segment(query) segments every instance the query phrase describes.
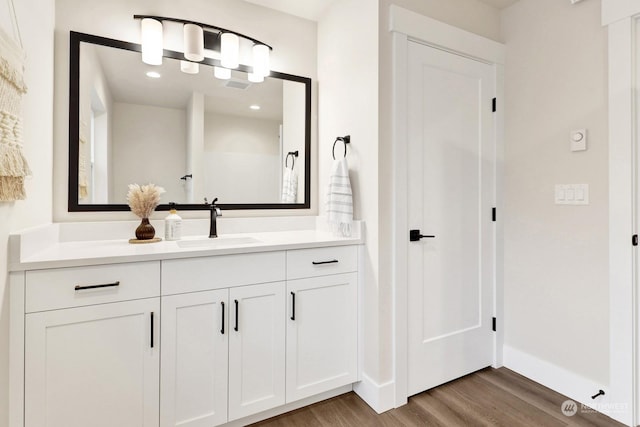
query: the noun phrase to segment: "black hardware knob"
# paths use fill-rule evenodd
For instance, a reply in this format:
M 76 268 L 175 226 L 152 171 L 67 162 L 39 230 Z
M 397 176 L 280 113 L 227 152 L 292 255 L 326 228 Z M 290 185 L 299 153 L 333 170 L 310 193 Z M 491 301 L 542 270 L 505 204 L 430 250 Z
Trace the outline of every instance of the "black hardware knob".
M 435 238 L 435 236 L 433 235 L 424 235 L 420 234 L 420 230 L 410 230 L 410 241 L 418 241 L 423 238 Z

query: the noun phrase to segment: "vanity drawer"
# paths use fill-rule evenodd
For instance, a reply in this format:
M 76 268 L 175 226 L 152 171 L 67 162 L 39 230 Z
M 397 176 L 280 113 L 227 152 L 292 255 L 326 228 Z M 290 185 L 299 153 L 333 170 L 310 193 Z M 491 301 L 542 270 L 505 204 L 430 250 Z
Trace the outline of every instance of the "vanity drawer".
M 357 271 L 357 246 L 339 246 L 337 247 L 315 248 L 311 249 L 293 250 L 287 252 L 287 280 L 351 272 Z
M 230 255 L 224 255 L 186 259 L 168 260 L 162 262 L 162 295 L 167 295 L 198 291 L 218 289 L 236 286 L 272 282 L 285 280 L 285 254 L 282 250 L 278 252 L 270 252 Z
M 28 271 L 26 273 L 26 312 L 32 312 L 98 304 L 160 296 L 160 264 L 156 262 L 131 263 Z

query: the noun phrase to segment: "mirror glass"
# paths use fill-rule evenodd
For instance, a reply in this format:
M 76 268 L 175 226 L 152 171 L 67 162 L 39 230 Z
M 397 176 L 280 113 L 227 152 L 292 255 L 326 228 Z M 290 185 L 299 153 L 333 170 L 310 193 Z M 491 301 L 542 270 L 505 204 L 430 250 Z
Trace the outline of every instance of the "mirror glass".
M 127 210 L 126 197 L 129 183 L 153 183 L 166 189 L 160 209 L 166 209 L 169 202 L 177 202 L 183 209 L 204 209 L 204 199 L 218 198 L 220 207 L 230 209 L 309 208 L 310 88 L 311 79 L 274 72 L 261 83 L 248 82 L 246 69 L 231 70 L 231 78 L 225 80 L 214 77 L 215 60 L 209 58 L 197 65 L 198 73 L 192 74 L 181 71 L 183 53 L 166 51 L 162 66 L 150 66 L 141 61 L 139 45 L 77 33 L 71 33 L 69 211 L 101 210 Z

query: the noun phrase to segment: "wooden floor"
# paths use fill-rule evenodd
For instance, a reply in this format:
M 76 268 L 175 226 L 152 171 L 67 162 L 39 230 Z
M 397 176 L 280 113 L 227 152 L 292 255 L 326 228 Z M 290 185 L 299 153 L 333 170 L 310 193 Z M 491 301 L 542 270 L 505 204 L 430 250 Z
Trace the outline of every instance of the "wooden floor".
M 560 426 L 624 426 L 601 414 L 584 409 L 578 404 L 578 412 L 570 417 L 563 415 L 560 405 L 568 398 L 505 368 L 496 369 L 488 368 L 410 398 L 408 405 L 378 415 L 354 393 L 345 394 L 253 425 L 263 427 L 276 427 L 356 426 L 360 427 L 381 426 L 433 426 L 437 427 L 496 426 L 514 427 L 521 426 L 549 427 Z

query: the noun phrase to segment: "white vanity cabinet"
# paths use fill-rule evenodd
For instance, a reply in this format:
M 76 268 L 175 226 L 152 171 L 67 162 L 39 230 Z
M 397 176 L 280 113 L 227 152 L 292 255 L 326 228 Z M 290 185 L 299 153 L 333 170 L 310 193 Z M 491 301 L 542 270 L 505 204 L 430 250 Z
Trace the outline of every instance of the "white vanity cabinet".
M 287 403 L 295 401 L 357 381 L 357 247 L 337 247 L 291 251 L 287 252 L 287 296 L 289 300 L 289 314 L 287 320 L 287 354 L 286 393 Z
M 231 254 L 193 251 L 189 256 L 171 251 L 168 257 L 151 251 L 140 258 L 113 258 L 115 263 L 83 266 L 87 261 L 79 257 L 77 264 L 67 259 L 11 272 L 10 427 L 213 427 L 219 425 L 244 425 L 348 391 L 357 378 L 358 247 L 355 243 L 341 246 L 291 248 L 279 241 L 284 248 Z
M 282 405 L 285 401 L 285 251 L 208 257 L 164 261 L 162 271 L 162 312 L 161 421 L 161 427 L 218 425 Z
M 97 267 L 71 268 L 26 272 L 25 359 L 24 426 L 29 427 L 69 427 L 158 426 L 159 361 L 159 262 Z M 133 294 L 140 299 L 126 301 Z

